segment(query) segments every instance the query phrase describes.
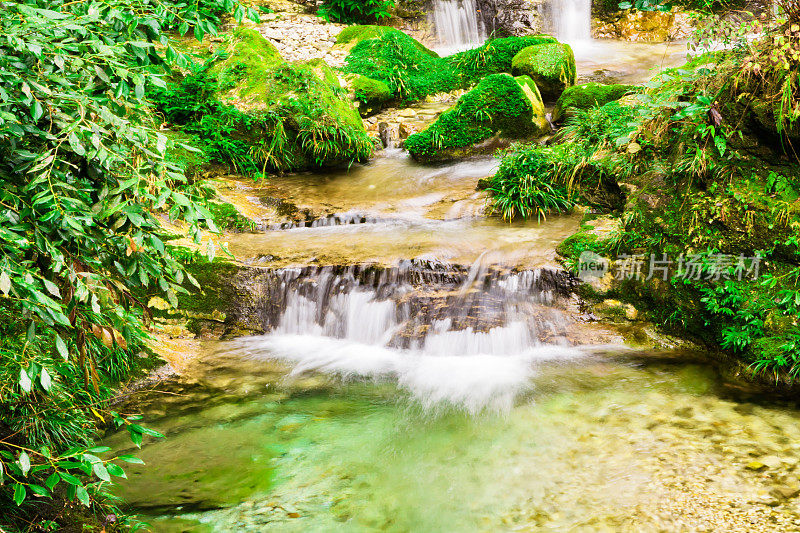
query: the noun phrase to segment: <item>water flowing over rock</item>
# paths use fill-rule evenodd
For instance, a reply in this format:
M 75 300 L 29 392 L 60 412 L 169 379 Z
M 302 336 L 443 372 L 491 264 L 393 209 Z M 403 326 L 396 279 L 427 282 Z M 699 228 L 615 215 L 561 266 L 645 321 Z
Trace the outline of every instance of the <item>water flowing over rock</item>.
M 486 40 L 486 33 L 476 0 L 434 0 L 431 9 L 431 19 L 434 26 L 437 39 L 440 46 L 449 50 L 460 50 L 478 47 Z

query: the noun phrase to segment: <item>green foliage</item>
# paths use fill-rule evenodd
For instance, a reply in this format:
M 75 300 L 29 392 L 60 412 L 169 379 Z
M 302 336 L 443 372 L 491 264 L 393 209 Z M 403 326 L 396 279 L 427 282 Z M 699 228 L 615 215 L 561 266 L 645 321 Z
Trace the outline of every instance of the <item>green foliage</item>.
M 508 138 L 524 138 L 539 130 L 533 121 L 533 109 L 531 103 L 518 82 L 508 74 L 497 74 L 486 77 L 473 89 L 461 97 L 453 108 L 445 112 L 430 126 L 423 131 L 410 136 L 403 145 L 414 158 L 428 159 L 440 157 L 450 150 L 468 147 L 492 137 L 497 132 Z
M 236 137 L 236 132 L 249 129 L 252 125 L 252 119 L 232 106 L 222 104 L 217 97 L 219 86 L 217 79 L 208 73 L 208 64 L 206 66 L 194 69 L 194 73 L 186 77 L 178 83 L 170 82 L 165 88 L 157 87 L 148 92 L 148 96 L 167 122 L 178 126 L 191 138 L 191 144 L 200 148 L 208 161 L 229 165 L 233 170 L 246 174 L 252 174 L 258 171 L 258 165 L 251 155 L 251 146 L 246 140 Z
M 540 221 L 550 213 L 567 213 L 574 207 L 575 203 L 565 185 L 555 183 L 549 179 L 549 174 L 555 170 L 551 162 L 539 152 L 521 152 L 505 158 L 498 173 L 489 180 L 488 190 L 492 197 L 491 211 L 510 221 L 518 217 L 529 218 L 535 216 Z
M 77 501 L 99 512 L 108 506 L 104 488 L 111 477 L 125 475 L 114 457 L 99 458 L 108 451 L 89 447 L 100 425 L 109 420 L 128 429 L 135 444 L 141 442 L 143 434 L 158 435 L 106 408 L 114 384 L 129 377 L 137 367 L 150 311 L 135 295 L 144 288 L 158 289 L 174 306 L 189 276 L 161 240 L 160 216 L 186 222 L 191 236 L 199 242 L 203 226 L 216 230 L 205 200 L 207 192 L 187 180 L 182 167 L 169 156 L 175 142 L 154 127 L 151 108 L 143 98 L 147 90 L 165 85 L 161 77 L 171 62 L 187 68 L 191 61 L 174 49 L 164 31 L 170 29 L 185 33 L 191 28 L 198 39 L 216 32 L 217 15 L 232 13 L 237 20 L 257 14 L 231 1 L 205 0 L 188 4 L 163 0 L 143 2 L 124 0 L 74 2 L 38 1 L 2 3 L 3 16 L 0 20 L 0 183 L 0 324 L 3 340 L 0 361 L 0 529 L 27 523 L 24 513 L 50 495 Z
M 395 0 L 325 0 L 323 4 L 318 11 L 318 15 L 328 21 L 333 21 L 347 23 L 358 23 L 379 21 L 391 17 L 391 10 L 394 6 Z
M 364 40 L 377 38 L 391 31 L 398 31 L 393 28 L 388 26 L 368 25 L 352 25 L 345 28 L 337 35 L 336 42 L 337 46 L 351 43 L 356 44 Z
M 552 113 L 553 119 L 555 121 L 560 119 L 571 110 L 578 109 L 587 110 L 593 107 L 605 105 L 607 103 L 618 100 L 627 94 L 641 91 L 639 87 L 630 85 L 616 84 L 607 85 L 591 82 L 589 83 L 567 87 L 559 98 Z
M 271 45 L 254 31 L 236 31 L 228 53 L 210 59 L 204 66 L 194 67 L 191 74 L 178 81 L 170 82 L 166 88 L 153 90 L 151 96 L 166 120 L 190 135 L 211 161 L 224 164 L 241 173 L 255 174 L 269 170 L 283 171 L 351 163 L 368 159 L 374 146 L 365 131 L 360 118 L 346 97 L 335 76 L 323 62 L 293 63 L 283 62 Z

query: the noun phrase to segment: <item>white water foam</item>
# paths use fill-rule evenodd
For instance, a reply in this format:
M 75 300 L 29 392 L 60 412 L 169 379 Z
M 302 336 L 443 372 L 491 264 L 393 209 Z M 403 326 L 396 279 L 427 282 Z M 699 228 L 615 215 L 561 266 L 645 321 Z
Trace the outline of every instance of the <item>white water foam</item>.
M 240 339 L 238 352 L 250 358 L 283 360 L 294 364 L 292 374 L 297 375 L 308 372 L 323 372 L 346 378 L 393 379 L 428 410 L 447 405 L 475 414 L 483 410 L 504 411 L 511 409 L 518 395 L 529 389 L 531 377 L 535 374 L 535 362 L 570 359 L 582 355 L 578 349 L 545 345 L 530 347 L 521 352 L 511 354 L 435 355 L 426 351 L 393 349 L 382 346 L 320 336 L 273 334 L 265 336 Z

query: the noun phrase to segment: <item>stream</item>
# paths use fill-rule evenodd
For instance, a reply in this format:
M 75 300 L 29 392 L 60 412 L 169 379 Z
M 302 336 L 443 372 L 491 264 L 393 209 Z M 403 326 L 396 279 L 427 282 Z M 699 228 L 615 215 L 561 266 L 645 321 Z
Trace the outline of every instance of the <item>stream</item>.
M 230 250 L 240 263 L 265 269 L 253 289 L 265 297 L 254 311 L 266 327 L 267 335 L 201 343 L 199 354 L 180 375 L 136 399 L 147 425 L 167 435 L 163 441 L 147 437 L 141 450 L 131 449 L 126 433 L 109 434 L 104 443 L 123 453 L 137 453 L 149 466 L 130 465 L 116 492 L 157 532 L 362 531 L 800 531 L 800 509 L 794 498 L 800 490 L 800 414 L 795 403 L 764 397 L 722 377 L 700 353 L 683 349 L 642 347 L 633 341 L 642 335 L 587 318 L 574 291 L 577 283 L 556 262 L 555 246 L 578 229 L 580 214 L 510 224 L 484 216 L 485 196 L 476 190 L 477 181 L 496 172 L 498 160 L 482 157 L 434 167 L 417 165 L 397 149 L 381 151 L 371 163 L 322 175 L 291 175 L 258 182 L 233 176 L 221 180 L 221 190 L 259 223 L 259 231 L 228 236 Z M 580 73 L 609 72 L 621 81 L 641 81 L 653 67 L 677 60 L 662 47 L 628 47 L 625 57 L 612 54 L 615 44 L 605 44 L 607 59 L 579 59 Z

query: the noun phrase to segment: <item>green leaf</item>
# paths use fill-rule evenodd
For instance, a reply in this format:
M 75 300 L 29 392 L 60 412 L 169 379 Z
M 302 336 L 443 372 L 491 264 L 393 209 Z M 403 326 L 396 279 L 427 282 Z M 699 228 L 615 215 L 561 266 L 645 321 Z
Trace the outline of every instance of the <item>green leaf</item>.
M 27 475 L 31 468 L 31 465 L 29 455 L 23 451 L 18 458 L 18 462 L 20 466 L 23 476 L 27 476 Z
M 45 481 L 45 485 L 51 490 L 57 485 L 60 479 L 60 478 L 57 472 L 53 472 Z
M 118 459 L 126 462 L 132 464 L 138 464 L 145 465 L 144 461 L 137 457 L 130 455 L 119 455 Z
M 59 298 L 61 297 L 59 288 L 52 282 L 50 280 L 44 279 L 43 282 L 46 289 L 54 296 Z
M 24 485 L 17 483 L 14 487 L 13 501 L 18 507 L 22 504 L 25 499 L 26 495 L 26 489 Z
M 106 466 L 108 473 L 117 477 L 127 478 L 127 477 L 123 469 L 119 466 L 113 463 L 108 463 Z
M 26 370 L 21 368 L 19 376 L 19 384 L 23 391 L 30 393 L 32 389 L 32 382 Z
M 56 333 L 55 342 L 56 349 L 59 354 L 64 360 L 64 361 L 68 361 L 69 357 L 69 352 L 67 347 L 65 343 L 61 337 Z
M 96 476 L 102 480 L 106 481 L 110 481 L 110 477 L 109 473 L 106 468 L 102 462 L 97 462 L 92 465 L 92 469 Z
M 0 275 L 0 291 L 2 291 L 4 295 L 8 295 L 10 291 L 12 285 L 11 280 L 7 273 L 4 270 Z
M 87 507 L 91 506 L 90 505 L 90 499 L 88 493 L 86 489 L 83 485 L 78 485 L 80 486 L 76 486 L 76 495 L 78 499 L 81 503 Z
M 73 475 L 65 472 L 58 472 L 61 479 L 71 485 L 77 486 L 81 485 L 81 481 Z
M 45 391 L 49 391 L 51 386 L 52 382 L 51 378 L 46 368 L 43 367 L 40 374 L 40 383 L 42 387 Z
M 40 496 L 47 497 L 51 497 L 50 491 L 46 488 L 42 486 L 34 484 L 28 485 L 28 489 L 35 494 Z

